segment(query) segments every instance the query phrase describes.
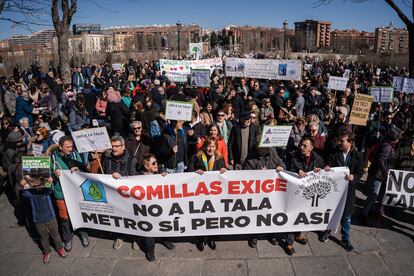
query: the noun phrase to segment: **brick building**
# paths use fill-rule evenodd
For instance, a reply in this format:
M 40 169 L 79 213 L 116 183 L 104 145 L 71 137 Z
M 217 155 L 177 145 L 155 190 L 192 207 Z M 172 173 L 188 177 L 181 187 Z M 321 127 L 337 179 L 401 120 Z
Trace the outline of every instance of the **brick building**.
M 369 52 L 373 50 L 374 48 L 375 33 L 371 32 L 360 31 L 353 29 L 349 30 L 335 30 L 331 31 L 331 48 L 334 53 L 359 54 L 364 54 Z
M 295 22 L 295 37 L 299 44 L 300 50 L 305 50 L 309 52 L 314 52 L 321 48 L 329 48 L 331 44 L 331 22 L 311 20 L 306 20 L 301 22 Z
M 394 27 L 391 22 L 389 26 L 383 26 L 375 29 L 375 43 L 374 48 L 376 53 L 408 53 L 408 42 L 409 38 L 407 29 L 399 29 Z

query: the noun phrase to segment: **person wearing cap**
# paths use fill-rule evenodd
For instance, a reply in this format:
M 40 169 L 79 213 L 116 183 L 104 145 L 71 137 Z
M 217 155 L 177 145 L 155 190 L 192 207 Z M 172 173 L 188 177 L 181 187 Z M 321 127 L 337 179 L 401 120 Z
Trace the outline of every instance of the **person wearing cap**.
M 250 112 L 244 112 L 240 114 L 239 123 L 233 126 L 229 137 L 228 146 L 229 164 L 233 166 L 234 169 L 240 169 L 245 161 L 249 154 L 253 153 L 255 146 L 256 136 L 258 135 L 259 131 L 258 127 L 252 124 L 251 123 Z
M 7 169 L 8 177 L 8 183 L 15 193 L 16 199 L 16 203 L 20 202 L 19 201 L 19 195 L 21 188 L 19 184 L 22 176 L 21 173 L 15 173 L 21 171 L 21 156 L 27 153 L 27 147 L 23 140 L 24 138 L 19 131 L 13 131 L 8 134 L 4 147 L 2 157 L 3 168 Z
M 385 135 L 384 141 L 379 144 L 372 154 L 373 154 L 373 161 L 369 168 L 367 182 L 370 188 L 370 191 L 367 197 L 362 211 L 359 217 L 359 219 L 362 224 L 366 224 L 369 213 L 378 197 L 378 202 L 380 206 L 379 210 L 378 208 L 379 213 L 384 212 L 381 205 L 383 195 L 384 197 L 386 181 L 388 176 L 389 170 L 394 167 L 395 155 L 395 148 L 400 138 L 400 134 L 397 130 L 389 129 Z
M 264 98 L 262 103 L 262 107 L 260 111 L 260 123 L 264 124 L 269 120 L 274 118 L 274 112 L 272 107 L 270 98 Z

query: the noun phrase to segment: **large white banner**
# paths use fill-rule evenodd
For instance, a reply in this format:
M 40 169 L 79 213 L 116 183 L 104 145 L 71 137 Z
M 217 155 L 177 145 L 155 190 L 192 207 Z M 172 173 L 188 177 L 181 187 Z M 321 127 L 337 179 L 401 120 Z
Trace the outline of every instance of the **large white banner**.
M 386 190 L 383 200 L 382 204 L 392 206 L 406 208 L 414 208 L 414 172 L 410 171 L 390 170 L 387 181 Z
M 263 79 L 291 80 L 301 80 L 302 76 L 302 61 L 298 60 L 284 60 L 262 59 L 255 59 L 233 58 L 226 58 L 225 63 L 225 72 L 226 76 L 235 77 L 245 77 Z
M 348 168 L 340 167 L 318 173 L 309 172 L 306 178 L 301 178 L 290 172 L 278 173 L 274 170 L 230 171 L 221 174 L 217 172 L 207 172 L 202 175 L 191 173 L 170 174 L 164 177 L 160 175 L 148 175 L 124 177 L 114 180 L 111 175 L 103 175 L 64 171 L 60 179 L 73 228 L 88 228 L 141 236 L 165 237 L 174 236 L 230 235 L 239 234 L 287 232 L 298 231 L 320 231 L 328 229 L 337 229 L 343 212 L 348 186 L 345 175 L 349 173 Z
M 168 78 L 176 82 L 187 82 L 189 74 L 190 75 L 192 69 L 209 69 L 211 74 L 214 69 L 221 68 L 223 66 L 221 58 L 211 58 L 213 59 L 189 60 L 174 60 L 160 59 L 160 67 L 161 71 L 165 71 Z

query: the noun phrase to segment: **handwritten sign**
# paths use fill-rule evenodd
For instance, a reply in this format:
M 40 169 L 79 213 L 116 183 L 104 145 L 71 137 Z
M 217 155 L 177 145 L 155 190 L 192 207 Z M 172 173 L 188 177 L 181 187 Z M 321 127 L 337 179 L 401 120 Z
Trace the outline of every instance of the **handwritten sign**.
M 349 123 L 355 125 L 366 126 L 367 123 L 370 110 L 373 99 L 373 97 L 369 95 L 360 94 L 356 93 L 355 96 L 352 108 L 349 119 Z
M 99 128 L 84 129 L 77 131 L 71 133 L 77 148 L 80 153 L 93 151 L 100 150 L 105 150 L 112 147 L 111 145 L 107 130 L 104 126 Z
M 345 91 L 345 90 L 347 86 L 348 78 L 343 77 L 339 77 L 331 76 L 330 75 L 328 85 L 328 89 L 331 89 L 341 91 Z
M 192 115 L 193 105 L 192 103 L 176 101 L 167 101 L 166 104 L 166 109 L 165 116 L 167 120 L 174 120 L 191 121 L 192 119 Z
M 373 97 L 373 101 L 376 102 L 385 103 L 389 103 L 393 101 L 393 87 L 372 87 L 370 91 L 370 93 Z

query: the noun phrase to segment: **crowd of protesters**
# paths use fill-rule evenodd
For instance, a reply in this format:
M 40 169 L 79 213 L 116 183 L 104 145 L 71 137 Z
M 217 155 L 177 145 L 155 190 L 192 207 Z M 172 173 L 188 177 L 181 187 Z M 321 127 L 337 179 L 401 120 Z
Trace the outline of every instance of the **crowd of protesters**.
M 355 208 L 355 188 L 370 163 L 366 184 L 371 189 L 358 219 L 363 223 L 372 212 L 384 212 L 383 208 L 375 203 L 381 199 L 389 169 L 414 170 L 414 150 L 413 95 L 395 92 L 392 103 L 383 104 L 373 103 L 367 126 L 353 126 L 348 123 L 355 93 L 368 94 L 370 86 L 391 86 L 393 76 L 409 76 L 405 69 L 337 61 L 319 61 L 308 58 L 302 62 L 313 65 L 303 70 L 302 81 L 263 80 L 226 77 L 221 69 L 213 70 L 210 88 L 191 87 L 188 83 L 175 83 L 162 72 L 157 61 L 145 62 L 129 60 L 118 70 L 114 71 L 109 63 L 73 67 L 71 79 L 61 79 L 59 70 L 52 67 L 45 69 L 34 65 L 22 72 L 16 67 L 11 77 L 2 77 L 0 87 L 1 150 L 3 171 L 7 173 L 7 189 L 12 192 L 11 200 L 17 211 L 18 223 L 27 227 L 30 236 L 42 245 L 44 262 L 48 264 L 52 250 L 49 240 L 49 234 L 60 257 L 64 257 L 71 251 L 73 235 L 78 235 L 84 248 L 90 245 L 87 229 L 73 232 L 59 179 L 62 170 L 68 170 L 110 174 L 115 178 L 134 175 L 194 172 L 200 174 L 210 171 L 274 169 L 278 171 L 289 170 L 304 178 L 311 171 L 330 170 L 330 167 L 345 166 L 350 168 L 349 186 L 345 209 L 341 221 L 342 246 L 349 252 L 353 249 L 350 236 L 351 218 Z M 51 156 L 52 172 L 48 182 L 53 183 L 52 188 L 36 189 L 23 189 L 29 182 L 21 174 L 21 156 L 33 154 L 34 146 L 47 156 Z M 106 127 L 110 133 L 112 149 L 105 152 L 79 154 L 69 133 L 74 131 L 98 126 Z M 287 146 L 278 148 L 257 147 L 262 125 L 293 125 Z M 165 120 L 165 107 L 167 99 L 193 103 L 192 122 Z M 275 245 L 282 241 L 287 255 L 295 254 L 294 242 L 305 244 L 309 242 L 301 232 L 284 234 L 281 239 L 274 235 L 269 235 L 269 241 Z M 346 91 L 331 91 L 326 88 L 329 76 L 342 76 L 347 68 L 351 71 Z M 155 260 L 155 238 L 132 237 L 132 249 L 138 249 L 141 241 L 149 261 Z M 194 237 L 196 247 L 202 252 L 206 244 L 214 251 L 216 237 Z M 130 238 L 113 233 L 114 248 L 118 249 Z M 257 247 L 257 235 L 248 240 L 248 246 Z M 170 250 L 175 244 L 164 238 L 161 243 Z M 321 243 L 329 239 L 329 230 L 319 236 Z

